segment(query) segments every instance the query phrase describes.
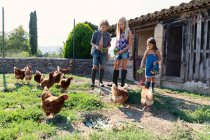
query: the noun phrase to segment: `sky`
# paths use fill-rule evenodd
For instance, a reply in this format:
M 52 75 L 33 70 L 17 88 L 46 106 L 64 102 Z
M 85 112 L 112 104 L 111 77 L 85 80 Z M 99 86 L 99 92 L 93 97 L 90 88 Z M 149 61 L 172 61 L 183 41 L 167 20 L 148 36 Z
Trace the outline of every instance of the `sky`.
M 66 0 L 0 0 L 0 7 L 4 6 L 5 12 L 5 31 L 7 32 L 11 31 L 21 25 L 23 25 L 24 29 L 28 31 L 30 12 L 35 10 L 37 11 L 38 29 L 38 45 L 44 47 L 44 45 L 46 50 L 50 46 L 63 46 L 63 42 L 65 42 L 69 34 L 73 27 L 73 19 L 75 19 L 77 23 L 87 21 L 91 22 L 98 25 L 101 19 L 107 19 L 111 25 L 117 23 L 118 19 L 123 16 L 129 19 L 141 16 L 142 15 L 156 11 L 158 11 L 164 8 L 169 8 L 170 6 L 174 6 L 178 5 L 183 2 L 188 2 L 191 0 L 126 0 Z M 0 15 L 0 31 L 2 31 L 2 19 Z M 3 12 L 0 9 L 0 14 Z

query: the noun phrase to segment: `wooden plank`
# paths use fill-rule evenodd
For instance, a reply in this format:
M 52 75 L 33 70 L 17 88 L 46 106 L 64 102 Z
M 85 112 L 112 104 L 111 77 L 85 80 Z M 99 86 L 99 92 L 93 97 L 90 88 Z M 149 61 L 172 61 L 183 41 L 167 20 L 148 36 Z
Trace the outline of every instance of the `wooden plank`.
M 186 35 L 185 36 L 187 40 L 186 45 L 186 52 L 185 57 L 186 55 L 185 60 L 186 65 L 185 72 L 185 80 L 183 81 L 187 82 L 189 79 L 189 55 L 190 51 L 189 53 L 190 47 L 190 43 L 191 39 L 190 41 L 191 37 L 190 38 L 191 34 L 191 30 L 192 32 L 191 27 L 191 22 L 192 24 L 191 19 L 189 19 L 187 23 L 187 28 Z
M 196 56 L 195 65 L 195 69 L 194 80 L 199 81 L 200 65 L 200 56 L 201 42 L 202 26 L 202 20 L 201 22 L 202 17 L 201 13 L 199 13 L 197 19 L 197 28 L 196 43 Z
M 181 66 L 180 73 L 180 77 L 184 79 L 185 75 L 185 69 L 186 67 L 185 62 L 186 64 L 185 57 L 186 52 L 185 54 L 186 49 L 185 44 L 185 35 L 186 29 L 185 31 L 186 28 L 184 24 L 182 27 L 182 44 L 181 59 Z
M 204 29 L 203 44 L 203 52 L 202 50 L 203 56 L 203 65 L 204 75 L 208 75 L 207 74 L 206 61 L 207 48 L 208 36 L 208 21 L 207 20 L 208 14 L 207 10 L 204 14 L 205 18 L 204 16 Z M 203 82 L 204 82 L 208 79 L 206 78 L 208 77 L 204 76 L 205 77 L 200 80 Z
M 167 55 L 168 41 L 168 33 L 169 33 L 168 29 L 165 29 L 164 32 L 164 52 L 163 50 L 164 56 L 163 54 L 164 58 L 163 57 L 164 60 L 162 65 L 163 67 L 163 71 L 162 75 L 164 75 L 165 77 L 166 73 L 166 67 L 167 59 Z
M 190 55 L 189 70 L 189 80 L 192 81 L 193 79 L 193 68 L 194 54 L 194 43 L 195 29 L 195 15 L 193 15 L 192 20 L 191 32 L 192 31 L 190 38 L 191 38 L 190 41 L 191 41 L 190 44 Z

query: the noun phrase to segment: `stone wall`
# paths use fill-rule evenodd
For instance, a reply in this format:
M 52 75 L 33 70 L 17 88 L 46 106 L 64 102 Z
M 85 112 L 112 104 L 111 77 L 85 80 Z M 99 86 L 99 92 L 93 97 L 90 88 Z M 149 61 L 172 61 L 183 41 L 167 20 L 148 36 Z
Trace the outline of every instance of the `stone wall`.
M 27 65 L 31 65 L 34 73 L 36 69 L 44 73 L 46 73 L 57 70 L 56 69 L 58 65 L 59 66 L 62 68 L 67 68 L 71 66 L 72 64 L 72 72 L 73 74 L 86 75 L 90 74 L 90 72 L 92 65 L 92 60 L 90 59 L 77 59 L 74 61 L 70 59 L 63 59 L 41 58 L 0 58 L 0 73 L 3 73 L 5 70 L 5 73 L 13 73 L 13 69 L 15 66 L 19 68 L 23 68 Z
M 114 60 L 111 60 L 107 61 L 107 62 L 105 66 L 105 77 L 108 79 L 112 79 L 113 71 L 113 66 Z M 127 66 L 127 72 L 128 70 L 127 74 L 127 78 L 125 79 L 132 81 L 134 81 L 133 74 L 133 61 L 130 61 L 129 59 Z M 121 77 L 121 73 L 120 72 L 119 77 Z M 120 68 L 121 70 L 121 67 Z

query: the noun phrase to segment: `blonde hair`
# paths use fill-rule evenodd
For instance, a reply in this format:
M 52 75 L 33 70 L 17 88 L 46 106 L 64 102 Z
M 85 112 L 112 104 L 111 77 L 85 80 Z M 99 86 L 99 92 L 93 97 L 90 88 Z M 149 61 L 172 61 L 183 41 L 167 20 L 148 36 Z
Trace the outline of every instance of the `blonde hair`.
M 129 32 L 130 30 L 128 26 L 128 22 L 125 17 L 121 17 L 118 22 L 117 25 L 116 31 L 116 35 L 117 39 L 119 39 L 121 34 L 121 31 L 119 26 L 119 22 L 120 22 L 124 23 L 125 27 L 125 38 L 128 39 Z
M 109 22 L 106 20 L 101 20 L 99 24 L 99 28 L 100 27 L 103 25 L 107 26 L 108 28 L 109 26 Z

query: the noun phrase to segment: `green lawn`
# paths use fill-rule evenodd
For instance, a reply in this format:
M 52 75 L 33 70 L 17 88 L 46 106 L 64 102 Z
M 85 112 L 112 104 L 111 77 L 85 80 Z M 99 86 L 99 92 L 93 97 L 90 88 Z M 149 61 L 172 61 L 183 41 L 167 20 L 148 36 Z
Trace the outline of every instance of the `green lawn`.
M 24 84 L 15 84 L 13 74 L 1 75 L 0 76 L 0 140 L 21 139 L 29 140 L 40 139 L 55 139 L 60 140 L 75 139 L 83 139 L 98 140 L 102 139 L 107 140 L 137 140 L 141 139 L 145 140 L 158 139 L 149 131 L 144 129 L 140 129 L 134 126 L 130 126 L 120 131 L 119 130 L 107 131 L 109 130 L 101 131 L 94 131 L 86 137 L 81 136 L 79 131 L 73 129 L 72 124 L 79 122 L 81 118 L 78 117 L 78 112 L 93 111 L 97 111 L 103 109 L 109 109 L 111 110 L 115 107 L 121 107 L 123 106 L 113 105 L 102 100 L 102 97 L 96 92 L 91 92 L 89 85 L 89 79 L 86 77 L 74 76 L 73 74 L 74 79 L 71 84 L 68 91 L 70 98 L 66 101 L 62 110 L 54 119 L 46 121 L 41 106 L 41 99 L 42 89 L 38 87 L 36 83 L 32 80 L 29 86 L 24 81 Z M 152 111 L 161 110 L 168 112 L 184 121 L 191 123 L 194 122 L 199 123 L 210 122 L 210 106 L 205 106 L 197 105 L 195 110 L 188 109 L 184 109 L 177 107 L 177 104 L 172 97 L 167 97 L 160 94 L 156 94 L 155 97 L 156 100 Z M 175 137 L 169 136 L 166 138 L 171 139 L 183 139 L 181 138 L 191 139 L 191 134 L 188 130 L 178 131 L 183 129 L 179 127 L 173 133 Z M 132 105 L 139 105 L 140 90 L 135 90 L 129 89 L 129 98 L 128 103 Z M 208 139 L 207 130 L 209 133 L 210 128 L 205 128 L 205 131 L 199 132 L 199 139 Z M 50 90 L 55 96 L 62 94 L 57 86 L 55 84 Z M 57 135 L 59 131 L 63 131 L 68 132 L 68 134 L 62 135 Z M 190 94 L 190 96 L 204 98 L 202 95 L 198 95 Z M 181 94 L 178 90 L 176 94 Z M 190 93 L 183 93 L 187 95 Z M 176 92 L 175 90 L 170 92 Z

